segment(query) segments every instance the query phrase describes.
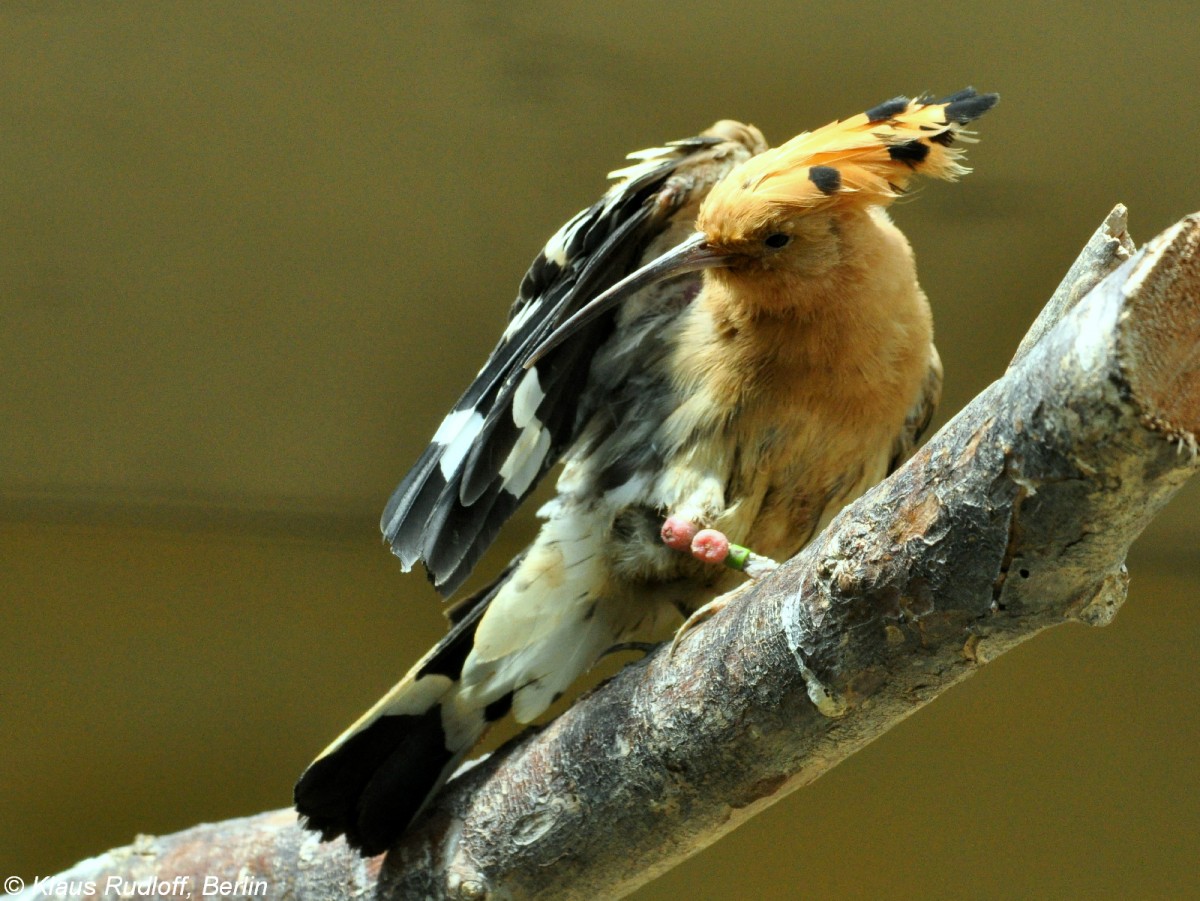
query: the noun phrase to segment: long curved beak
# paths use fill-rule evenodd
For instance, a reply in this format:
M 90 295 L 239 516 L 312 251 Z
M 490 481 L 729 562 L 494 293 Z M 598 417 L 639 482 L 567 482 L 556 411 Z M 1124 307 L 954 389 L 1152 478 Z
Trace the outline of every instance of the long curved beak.
M 535 348 L 524 364 L 525 370 L 534 365 L 547 353 L 630 295 L 654 283 L 689 272 L 727 265 L 732 256 L 712 249 L 703 233 L 697 232 L 678 246 L 627 276 L 594 298 L 565 321 Z

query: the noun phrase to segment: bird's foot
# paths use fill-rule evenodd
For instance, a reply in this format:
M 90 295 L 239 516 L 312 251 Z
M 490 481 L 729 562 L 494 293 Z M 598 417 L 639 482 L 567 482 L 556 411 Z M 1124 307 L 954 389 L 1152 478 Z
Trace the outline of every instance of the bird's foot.
M 776 568 L 779 564 L 770 558 L 756 554 L 747 548 L 730 542 L 726 534 L 714 529 L 698 529 L 696 524 L 679 516 L 672 515 L 667 518 L 662 527 L 661 534 L 663 542 L 673 549 L 688 552 L 696 559 L 709 564 L 724 564 L 728 567 L 743 572 L 752 579 L 757 579 Z

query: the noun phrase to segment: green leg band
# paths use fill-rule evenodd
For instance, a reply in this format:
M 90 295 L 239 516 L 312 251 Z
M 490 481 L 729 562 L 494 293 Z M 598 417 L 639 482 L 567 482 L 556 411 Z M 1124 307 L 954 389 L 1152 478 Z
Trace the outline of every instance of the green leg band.
M 731 543 L 729 547 L 729 552 L 724 562 L 726 566 L 735 570 L 739 571 L 743 570 L 752 553 L 748 548 L 735 544 Z

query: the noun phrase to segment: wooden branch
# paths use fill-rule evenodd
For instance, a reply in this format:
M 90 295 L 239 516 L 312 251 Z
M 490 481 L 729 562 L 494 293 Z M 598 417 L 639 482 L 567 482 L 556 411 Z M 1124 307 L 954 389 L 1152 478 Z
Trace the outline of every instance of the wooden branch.
M 321 845 L 284 810 L 149 839 L 79 864 L 60 880 L 192 880 L 269 880 L 270 894 L 314 901 L 373 890 L 380 899 L 620 898 L 712 842 L 771 803 L 814 779 L 991 659 L 1048 627 L 1072 619 L 1100 626 L 1110 621 L 1125 597 L 1125 553 L 1144 526 L 1198 467 L 1196 435 L 1200 428 L 1200 214 L 1187 217 L 1130 258 L 1122 208 L 1117 208 L 1094 238 L 1026 339 L 1006 374 L 971 403 L 898 473 L 839 515 L 828 530 L 770 577 L 746 587 L 725 611 L 686 637 L 672 658 L 661 648 L 588 695 L 543 730 L 527 733 L 455 778 L 385 861 L 360 861 L 340 842 Z

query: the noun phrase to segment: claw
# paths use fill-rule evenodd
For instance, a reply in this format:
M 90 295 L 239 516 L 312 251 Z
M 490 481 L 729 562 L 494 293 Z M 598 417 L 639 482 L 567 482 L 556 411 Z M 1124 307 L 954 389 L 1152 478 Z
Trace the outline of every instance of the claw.
M 678 629 L 667 652 L 668 660 L 672 658 L 677 647 L 685 635 L 689 633 L 694 628 L 723 610 L 728 603 L 726 594 L 711 601 L 694 611 Z

